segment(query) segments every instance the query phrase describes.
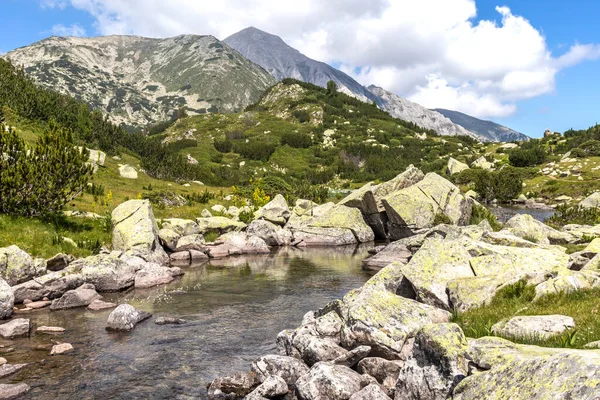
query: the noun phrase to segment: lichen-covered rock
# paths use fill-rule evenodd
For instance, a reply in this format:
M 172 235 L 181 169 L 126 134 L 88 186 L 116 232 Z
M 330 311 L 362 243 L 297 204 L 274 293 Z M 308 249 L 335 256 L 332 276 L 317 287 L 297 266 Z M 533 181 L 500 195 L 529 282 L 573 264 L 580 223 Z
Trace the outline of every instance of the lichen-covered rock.
M 273 223 L 281 226 L 285 225 L 287 221 L 290 217 L 290 211 L 287 203 L 284 197 L 279 193 L 275 198 L 255 212 L 255 219 L 263 219 Z
M 198 218 L 196 221 L 198 225 L 200 233 L 204 235 L 209 232 L 217 232 L 221 234 L 235 231 L 239 231 L 247 227 L 245 223 L 224 217 L 218 216 L 213 217 L 204 218 Z
M 234 400 L 243 398 L 249 394 L 261 383 L 255 373 L 249 372 L 251 373 L 238 373 L 231 376 L 217 378 L 212 381 L 208 388 L 208 400 Z
M 447 285 L 450 280 L 463 277 L 475 277 L 469 262 L 471 256 L 460 241 L 432 238 L 427 240 L 407 264 L 400 267 L 405 278 L 410 282 L 417 294 L 417 298 L 420 302 L 448 310 L 451 309 L 447 292 Z
M 206 245 L 204 237 L 202 234 L 191 234 L 193 235 L 184 236 L 178 239 L 177 244 L 174 250 L 176 252 L 195 250 L 198 251 L 202 251 L 206 249 Z
M 5 323 L 0 326 L 0 334 L 3 338 L 10 339 L 29 335 L 30 327 L 30 319 L 17 318 Z
M 139 288 L 147 288 L 159 285 L 170 283 L 174 279 L 172 273 L 170 272 L 170 268 L 164 267 L 154 263 L 149 263 L 136 273 L 134 280 L 134 287 Z
M 535 219 L 530 214 L 517 214 L 505 223 L 504 228 L 506 229 L 516 236 L 529 239 L 534 239 L 536 243 L 547 244 L 566 244 L 574 241 L 573 236 L 567 233 L 556 230 Z
M 557 276 L 549 279 L 537 285 L 535 289 L 536 294 L 534 300 L 536 300 L 544 296 L 559 293 L 569 293 L 580 290 L 586 290 L 598 288 L 600 287 L 600 271 L 589 270 L 575 271 L 569 271 L 561 270 Z
M 93 284 L 84 284 L 76 289 L 68 291 L 62 295 L 59 299 L 55 299 L 49 308 L 54 311 L 81 307 L 85 307 L 92 303 L 93 301 L 102 297 L 97 292 Z
M 473 361 L 482 371 L 466 378 L 459 383 L 453 392 L 453 399 L 461 400 L 508 399 L 530 399 L 534 400 L 549 399 L 595 399 L 600 397 L 600 355 L 599 351 L 542 348 L 534 346 L 518 345 L 503 339 L 492 337 L 488 337 L 470 341 L 470 353 Z
M 395 400 L 409 400 L 414 399 L 433 400 L 449 398 L 454 388 L 468 373 L 469 347 L 466 339 L 458 324 L 432 324 L 424 326 L 420 332 L 416 335 L 412 355 L 404 364 L 399 373 L 396 388 Z
M 64 269 L 68 266 L 71 259 L 67 254 L 59 253 L 53 257 L 47 260 L 46 261 L 46 269 L 50 271 L 60 271 Z
M 155 262 L 162 265 L 168 264 L 168 257 L 160 244 L 158 235 L 159 231 L 149 200 L 130 200 L 116 207 L 112 212 L 112 220 L 114 228 L 112 234 L 112 246 L 114 250 L 124 251 L 131 255 L 138 256 L 149 262 Z
M 481 157 L 474 161 L 471 165 L 475 168 L 479 168 L 487 170 L 492 170 L 494 166 L 494 164 L 488 161 L 485 157 L 486 156 L 481 156 Z
M 0 278 L 0 319 L 4 319 L 10 317 L 13 311 L 15 297 L 12 289 L 5 280 Z
M 36 270 L 34 265 L 34 261 L 30 255 L 15 245 L 3 248 L 0 248 L 0 277 L 8 282 L 8 284 L 12 286 L 24 282 L 33 278 L 36 276 Z
M 107 330 L 124 331 L 131 331 L 140 322 L 151 317 L 151 314 L 146 312 L 137 310 L 132 306 L 128 304 L 121 304 L 114 310 L 110 314 L 107 321 L 106 328 Z
M 29 281 L 13 286 L 14 299 L 15 303 L 22 303 L 25 299 L 29 299 L 35 301 L 45 298 L 53 299 L 61 296 L 69 290 L 75 289 L 83 284 L 83 278 L 81 274 L 75 272 L 75 269 L 70 266 L 67 270 L 52 272 L 33 279 Z
M 285 229 L 266 220 L 254 220 L 248 225 L 246 233 L 258 237 L 265 241 L 268 246 L 285 246 L 290 245 L 293 239 L 291 231 Z
M 355 238 L 355 242 L 360 243 L 368 242 L 374 240 L 374 235 L 373 231 L 366 223 L 359 209 L 338 205 L 333 207 L 324 215 L 315 218 L 307 224 L 311 227 L 322 228 L 347 229 L 351 231 Z
M 295 358 L 286 356 L 274 355 L 269 355 L 261 357 L 252 363 L 252 372 L 255 373 L 259 380 L 263 381 L 270 376 L 277 376 L 283 379 L 287 385 L 293 387 L 298 379 L 309 371 L 309 367 L 301 361 Z
M 133 285 L 137 270 L 147 264 L 142 260 L 138 258 L 139 264 L 135 264 L 131 261 L 136 257 L 129 257 L 119 252 L 112 252 L 109 254 L 101 254 L 87 257 L 83 259 L 76 260 L 72 265 L 80 268 L 81 276 L 84 282 L 93 284 L 98 291 L 103 292 L 113 292 L 125 289 Z
M 170 218 L 162 221 L 162 229 L 170 229 L 180 234 L 180 236 L 186 236 L 200 233 L 200 231 L 197 222 L 191 220 L 175 218 Z
M 317 227 L 304 226 L 293 229 L 294 238 L 300 247 L 311 246 L 339 246 L 355 244 L 357 243 L 355 235 L 353 234 L 351 230 L 342 228 L 323 228 Z
M 362 386 L 362 380 L 361 376 L 350 368 L 338 365 L 321 362 L 313 366 L 310 371 L 299 379 L 296 383 L 298 396 L 300 400 L 319 400 L 323 399 L 334 400 L 347 400 L 355 393 L 361 390 Z
M 412 186 L 422 181 L 425 177 L 422 171 L 415 167 L 411 164 L 406 170 L 398 175 L 394 178 L 379 185 L 372 190 L 378 203 L 379 211 L 384 211 L 384 207 L 380 200 L 390 194 Z
M 595 238 L 589 243 L 583 251 L 585 253 L 593 253 L 597 254 L 600 253 L 600 238 Z
M 451 157 L 448 159 L 447 168 L 447 172 L 450 176 L 451 175 L 462 172 L 463 171 L 469 169 L 468 165 L 457 160 Z
M 181 235 L 175 231 L 171 229 L 164 228 L 160 229 L 158 235 L 161 242 L 165 247 L 172 251 L 175 251 L 178 241 L 181 237 Z
M 230 232 L 220 236 L 217 240 L 217 245 L 207 247 L 209 258 L 220 258 L 232 255 L 255 254 L 267 254 L 271 252 L 265 241 L 258 237 L 250 235 L 245 232 Z
M 510 338 L 529 338 L 546 339 L 550 337 L 564 332 L 575 327 L 575 322 L 572 317 L 560 315 L 544 315 L 540 316 L 516 316 L 504 321 L 502 321 L 492 326 L 492 332 L 498 335 Z
M 403 241 L 395 241 L 384 247 L 385 248 L 374 255 L 368 258 L 363 261 L 363 268 L 377 271 L 386 266 L 394 262 L 398 262 L 406 265 L 412 256 L 412 254 Z
M 507 280 L 507 276 L 492 276 L 470 277 L 458 278 L 448 281 L 447 286 L 449 301 L 453 309 L 462 312 L 488 304 L 494 297 L 497 291 L 503 286 L 518 281 L 519 277 Z
M 389 219 L 389 233 L 392 240 L 400 239 L 414 234 L 421 230 L 433 227 L 437 216 L 441 215 L 455 225 L 466 225 L 471 217 L 472 207 L 472 201 L 461 194 L 460 189 L 447 180 L 434 173 L 428 173 L 424 179 L 409 187 L 390 193 L 381 200 Z

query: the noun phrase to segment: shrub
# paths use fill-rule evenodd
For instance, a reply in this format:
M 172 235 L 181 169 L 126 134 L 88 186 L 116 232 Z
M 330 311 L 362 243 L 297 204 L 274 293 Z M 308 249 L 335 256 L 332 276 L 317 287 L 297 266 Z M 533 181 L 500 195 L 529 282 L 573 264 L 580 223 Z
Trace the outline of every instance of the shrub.
M 248 224 L 253 221 L 254 217 L 254 213 L 252 211 L 248 211 L 247 210 L 240 212 L 238 216 L 239 220 L 240 221 L 246 224 Z
M 570 151 L 570 157 L 579 158 L 584 158 L 588 156 L 588 155 L 585 150 L 584 150 L 580 148 L 575 148 Z
M 581 144 L 578 148 L 584 151 L 586 155 L 591 156 L 596 156 L 600 155 L 600 141 L 598 140 L 590 140 Z
M 452 220 L 445 214 L 443 212 L 439 212 L 435 215 L 433 223 L 434 227 L 435 226 L 442 224 L 452 224 Z
M 560 228 L 565 225 L 569 224 L 592 225 L 600 224 L 600 209 L 596 208 L 572 207 L 563 204 L 556 207 L 554 215 L 544 221 L 548 224 L 556 228 Z
M 271 155 L 275 152 L 276 148 L 275 144 L 269 143 L 265 143 L 258 141 L 251 141 L 247 143 L 234 143 L 234 150 L 245 158 L 253 160 L 262 161 L 268 161 Z
M 310 116 L 307 110 L 295 110 L 292 114 L 300 123 L 304 123 L 310 121 Z
M 221 153 L 230 153 L 233 147 L 233 143 L 228 139 L 224 139 L 222 140 L 215 140 L 213 144 L 216 150 L 220 152 Z
M 497 171 L 491 171 L 476 169 L 472 169 L 466 170 L 452 177 L 453 181 L 458 184 L 463 184 L 472 183 L 474 189 L 484 200 L 489 201 L 496 199 L 502 201 L 513 199 L 522 191 L 522 173 L 517 168 L 505 167 Z
M 494 231 L 498 231 L 502 229 L 502 224 L 498 221 L 496 216 L 492 213 L 485 207 L 478 204 L 474 204 L 473 207 L 471 216 L 469 224 L 474 225 L 478 224 L 484 220 L 487 220 L 490 225 Z
M 312 144 L 312 139 L 310 135 L 306 133 L 301 133 L 287 132 L 282 134 L 280 141 L 281 141 L 281 145 L 288 145 L 293 148 L 309 148 Z
M 509 162 L 511 166 L 518 167 L 526 167 L 538 165 L 542 163 L 546 160 L 547 155 L 545 149 L 541 145 L 537 144 L 536 145 L 530 146 L 524 148 L 520 148 L 512 150 L 509 154 Z

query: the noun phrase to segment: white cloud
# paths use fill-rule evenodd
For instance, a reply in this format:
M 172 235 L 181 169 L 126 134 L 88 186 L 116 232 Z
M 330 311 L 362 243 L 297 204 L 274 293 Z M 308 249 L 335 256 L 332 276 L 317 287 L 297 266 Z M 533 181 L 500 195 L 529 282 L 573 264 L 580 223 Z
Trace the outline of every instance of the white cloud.
M 555 88 L 555 76 L 562 69 L 587 60 L 600 58 L 600 44 L 574 44 L 561 56 L 554 56 L 548 47 L 545 36 L 524 17 L 516 15 L 506 6 L 496 6 L 498 20 L 476 20 L 477 9 L 475 0 L 257 0 L 170 0 L 41 0 L 42 4 L 59 6 L 66 1 L 78 9 L 88 11 L 95 19 L 95 28 L 99 34 L 133 34 L 155 37 L 166 37 L 184 33 L 211 34 L 222 39 L 248 26 L 252 26 L 279 35 L 291 45 L 310 57 L 323 61 L 341 63 L 343 69 L 364 84 L 376 84 L 429 107 L 451 108 L 481 117 L 505 116 L 515 112 L 518 101 L 553 92 Z
M 68 0 L 41 0 L 40 3 L 41 7 L 44 8 L 50 9 L 55 8 L 64 9 L 68 4 Z
M 51 31 L 52 35 L 59 36 L 75 36 L 79 37 L 86 36 L 86 31 L 83 27 L 78 24 L 74 24 L 67 26 L 60 24 L 52 26 Z

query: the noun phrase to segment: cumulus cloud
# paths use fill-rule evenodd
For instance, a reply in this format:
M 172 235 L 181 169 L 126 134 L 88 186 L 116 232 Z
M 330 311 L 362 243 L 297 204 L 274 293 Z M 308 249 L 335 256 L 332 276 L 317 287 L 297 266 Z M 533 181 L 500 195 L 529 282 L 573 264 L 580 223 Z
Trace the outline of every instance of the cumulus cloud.
M 52 35 L 59 36 L 74 36 L 79 37 L 86 36 L 86 30 L 82 26 L 78 24 L 74 24 L 67 26 L 60 24 L 52 26 L 51 31 Z
M 477 20 L 476 0 L 359 0 L 258 0 L 250 2 L 243 0 L 170 0 L 42 0 L 42 5 L 58 7 L 65 2 L 92 15 L 99 34 L 134 34 L 153 37 L 165 37 L 186 33 L 211 34 L 222 39 L 250 25 L 280 36 L 291 45 L 312 58 L 336 64 L 363 84 L 376 84 L 428 107 L 450 108 L 481 117 L 507 116 L 515 112 L 518 101 L 549 93 L 555 90 L 555 76 L 560 70 L 587 60 L 600 58 L 600 46 L 596 44 L 574 44 L 558 57 L 552 54 L 542 33 L 523 16 L 516 15 L 506 6 L 496 6 L 497 20 Z

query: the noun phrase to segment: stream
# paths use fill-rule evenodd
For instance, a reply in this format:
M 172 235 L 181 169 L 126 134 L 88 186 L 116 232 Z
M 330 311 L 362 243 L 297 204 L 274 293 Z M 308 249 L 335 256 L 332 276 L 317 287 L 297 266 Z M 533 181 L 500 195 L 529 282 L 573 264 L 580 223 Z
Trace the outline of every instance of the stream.
M 320 309 L 333 299 L 340 298 L 349 290 L 360 287 L 371 276 L 360 268 L 370 246 L 309 249 L 285 248 L 266 256 L 236 257 L 185 268 L 186 275 L 170 284 L 150 289 L 137 289 L 119 293 L 105 294 L 103 299 L 119 303 L 128 303 L 139 309 L 153 313 L 153 318 L 141 323 L 130 333 L 118 334 L 105 332 L 105 323 L 111 310 L 96 312 L 84 309 L 51 312 L 46 309 L 13 316 L 30 318 L 34 328 L 43 325 L 66 327 L 66 333 L 58 335 L 32 333 L 30 338 L 0 341 L 0 352 L 11 364 L 30 363 L 25 369 L 5 379 L 5 383 L 26 382 L 32 387 L 26 399 L 191 399 L 206 398 L 206 386 L 215 377 L 249 370 L 251 364 L 258 356 L 276 353 L 275 339 L 281 330 L 298 326 L 306 311 Z M 48 356 L 54 341 L 71 343 L 76 350 L 72 353 L 60 356 Z M 155 325 L 153 319 L 158 316 L 172 316 L 188 320 L 184 325 Z

